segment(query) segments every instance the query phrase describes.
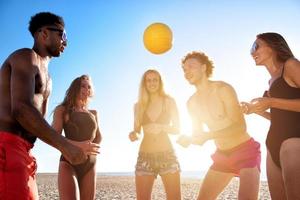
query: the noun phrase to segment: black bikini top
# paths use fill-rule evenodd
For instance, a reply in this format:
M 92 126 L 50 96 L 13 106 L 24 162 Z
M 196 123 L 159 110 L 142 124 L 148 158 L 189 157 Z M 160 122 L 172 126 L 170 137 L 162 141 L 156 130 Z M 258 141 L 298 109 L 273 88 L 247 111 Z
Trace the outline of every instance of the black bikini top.
M 170 122 L 170 117 L 171 119 L 170 113 L 167 109 L 166 100 L 163 101 L 162 109 L 158 117 L 154 121 L 150 119 L 150 118 L 146 111 L 145 111 L 143 115 L 142 122 L 141 124 L 144 125 L 151 123 L 165 124 L 169 124 Z

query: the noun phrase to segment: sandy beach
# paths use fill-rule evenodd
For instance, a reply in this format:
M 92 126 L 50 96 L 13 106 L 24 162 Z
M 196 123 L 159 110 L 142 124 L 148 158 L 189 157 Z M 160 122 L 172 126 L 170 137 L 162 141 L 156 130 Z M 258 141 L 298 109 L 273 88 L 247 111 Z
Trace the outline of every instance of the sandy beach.
M 97 177 L 97 181 L 96 200 L 135 200 L 135 191 L 134 176 L 108 176 L 100 175 Z M 40 200 L 53 200 L 58 199 L 57 180 L 57 174 L 38 174 L 37 178 Z M 192 200 L 196 199 L 201 181 L 200 179 L 190 178 L 181 178 L 182 192 L 182 200 Z M 237 199 L 238 183 L 238 179 L 234 178 L 231 182 L 223 192 L 218 198 L 220 200 L 226 199 L 227 200 L 232 200 Z M 152 194 L 152 200 L 164 200 L 165 196 L 163 187 L 160 177 L 155 182 Z M 265 200 L 270 199 L 267 183 L 266 181 L 261 181 L 260 187 L 259 200 Z

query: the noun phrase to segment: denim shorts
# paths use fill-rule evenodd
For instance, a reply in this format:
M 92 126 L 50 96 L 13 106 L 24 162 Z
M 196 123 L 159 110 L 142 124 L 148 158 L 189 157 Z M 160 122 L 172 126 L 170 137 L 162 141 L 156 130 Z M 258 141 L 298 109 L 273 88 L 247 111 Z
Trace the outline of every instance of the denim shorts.
M 180 166 L 174 151 L 170 150 L 171 151 L 157 152 L 153 153 L 139 152 L 138 158 L 137 161 L 135 173 L 137 176 L 150 175 L 157 177 L 158 173 L 160 175 L 164 175 L 170 173 L 180 172 Z

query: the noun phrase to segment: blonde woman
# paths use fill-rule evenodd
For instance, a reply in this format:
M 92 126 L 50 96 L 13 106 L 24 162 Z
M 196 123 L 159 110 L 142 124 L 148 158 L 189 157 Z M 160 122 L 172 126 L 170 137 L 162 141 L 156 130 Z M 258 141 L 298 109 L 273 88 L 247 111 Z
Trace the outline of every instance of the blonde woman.
M 180 167 L 169 137 L 168 134 L 179 134 L 179 119 L 177 107 L 174 99 L 167 95 L 164 90 L 161 76 L 158 71 L 151 69 L 145 72 L 142 78 L 139 91 L 139 96 L 138 101 L 135 105 L 134 110 L 134 130 L 130 132 L 129 137 L 132 142 L 138 140 L 141 130 L 143 130 L 143 138 L 140 147 L 135 172 L 136 176 L 135 180 L 136 184 L 136 188 L 137 200 L 150 200 L 154 181 L 159 174 L 162 179 L 166 193 L 167 200 L 177 200 L 181 199 L 180 182 Z

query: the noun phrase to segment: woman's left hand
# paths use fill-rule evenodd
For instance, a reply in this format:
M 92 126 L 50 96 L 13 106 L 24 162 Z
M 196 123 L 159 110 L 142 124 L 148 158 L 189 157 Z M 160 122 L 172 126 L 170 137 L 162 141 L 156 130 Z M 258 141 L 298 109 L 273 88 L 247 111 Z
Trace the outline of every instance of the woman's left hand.
M 265 111 L 271 107 L 271 98 L 267 97 L 259 97 L 261 98 L 256 98 L 251 100 L 251 108 L 253 112 L 257 113 L 261 113 Z

